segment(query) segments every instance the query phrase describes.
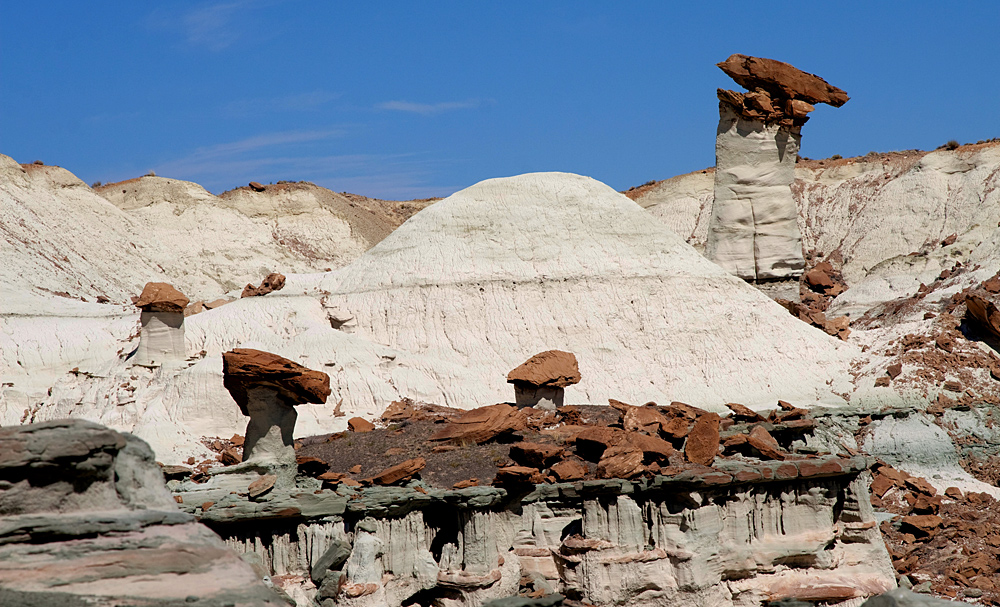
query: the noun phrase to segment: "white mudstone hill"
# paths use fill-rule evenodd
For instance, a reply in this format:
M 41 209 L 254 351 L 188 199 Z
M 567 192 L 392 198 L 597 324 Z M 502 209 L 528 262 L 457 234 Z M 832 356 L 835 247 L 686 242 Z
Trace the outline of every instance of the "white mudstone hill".
M 425 209 L 349 266 L 324 278 L 320 284 L 331 304 L 356 318 L 356 335 L 396 349 L 429 355 L 477 370 L 492 400 L 510 398 L 511 389 L 503 382 L 507 371 L 539 351 L 558 349 L 576 353 L 584 381 L 566 390 L 566 402 L 605 402 L 608 397 L 641 402 L 678 400 L 716 408 L 732 400 L 760 406 L 785 397 L 805 404 L 845 402 L 835 394 L 849 391 L 846 375 L 847 360 L 855 351 L 790 317 L 784 309 L 706 259 L 627 198 L 593 179 L 569 174 L 543 173 L 483 181 Z M 470 406 L 470 395 L 454 394 L 449 405 Z

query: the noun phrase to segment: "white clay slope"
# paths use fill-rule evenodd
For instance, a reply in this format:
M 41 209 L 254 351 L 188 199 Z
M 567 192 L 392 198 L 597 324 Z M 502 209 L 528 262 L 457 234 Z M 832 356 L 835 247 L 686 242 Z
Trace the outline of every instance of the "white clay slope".
M 628 199 L 596 180 L 571 174 L 543 173 L 484 181 L 422 211 L 349 266 L 325 279 L 320 287 L 331 292 L 330 302 L 357 318 L 357 334 L 393 348 L 463 364 L 480 377 L 493 401 L 511 400 L 514 391 L 504 382 L 507 371 L 537 352 L 554 348 L 576 353 L 584 381 L 567 390 L 566 401 L 599 403 L 611 398 L 635 402 L 679 400 L 719 410 L 725 402 L 740 402 L 753 406 L 772 406 L 779 397 L 805 406 L 816 403 L 843 404 L 840 394 L 848 392 L 847 362 L 855 350 L 798 321 L 770 299 L 708 261 Z M 466 408 L 490 403 L 448 402 Z
M 194 299 L 212 299 L 225 293 L 240 290 L 248 283 L 256 284 L 270 272 L 307 272 L 342 267 L 387 235 L 393 227 L 391 220 L 354 206 L 343 196 L 310 184 L 287 183 L 266 186 L 264 193 L 241 187 L 217 198 L 195 183 L 152 176 L 148 176 L 98 188 L 98 192 L 140 225 L 148 237 L 162 244 L 155 260 L 168 270 L 172 283 Z

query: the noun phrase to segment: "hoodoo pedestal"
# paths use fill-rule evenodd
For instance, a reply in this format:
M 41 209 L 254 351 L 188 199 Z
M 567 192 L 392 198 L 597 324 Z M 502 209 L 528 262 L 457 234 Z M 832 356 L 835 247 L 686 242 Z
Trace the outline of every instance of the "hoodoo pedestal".
M 188 298 L 168 283 L 155 283 L 151 282 L 146 284 L 135 305 L 141 309 L 141 329 L 139 346 L 133 359 L 133 364 L 148 366 L 159 366 L 183 362 L 186 356 L 186 348 L 184 334 L 184 310 L 189 302 Z
M 717 66 L 750 91 L 744 93 L 719 89 L 720 123 L 717 131 L 714 200 L 705 255 L 730 272 L 749 281 L 791 278 L 800 275 L 805 266 L 797 220 L 798 214 L 791 190 L 801 139 L 801 128 L 817 102 L 839 107 L 849 99 L 845 92 L 812 75 L 779 61 L 734 54 Z

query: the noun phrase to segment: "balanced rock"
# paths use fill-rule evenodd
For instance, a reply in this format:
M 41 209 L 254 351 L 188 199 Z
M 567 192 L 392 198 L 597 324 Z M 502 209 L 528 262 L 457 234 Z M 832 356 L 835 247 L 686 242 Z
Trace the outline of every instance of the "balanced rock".
M 550 350 L 535 355 L 508 373 L 507 382 L 515 385 L 515 401 L 518 406 L 534 406 L 545 409 L 554 409 L 563 405 L 565 387 L 579 383 L 581 379 L 577 358 L 571 353 L 555 350 Z
M 182 312 L 190 300 L 182 293 L 167 283 L 148 282 L 134 304 L 145 312 Z
M 326 373 L 312 370 L 275 354 L 256 350 L 239 348 L 223 354 L 223 384 L 239 406 L 242 413 L 250 418 L 246 429 L 242 461 L 264 466 L 270 465 L 295 466 L 293 435 L 296 418 L 295 405 L 307 403 L 324 403 L 330 393 L 330 380 Z

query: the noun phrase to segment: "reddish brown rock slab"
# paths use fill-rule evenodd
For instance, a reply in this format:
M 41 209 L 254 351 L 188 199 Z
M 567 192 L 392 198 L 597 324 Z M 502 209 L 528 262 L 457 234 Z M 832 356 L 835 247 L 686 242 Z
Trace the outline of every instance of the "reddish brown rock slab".
M 624 412 L 623 419 L 623 425 L 626 430 L 645 432 L 652 435 L 658 434 L 662 427 L 668 425 L 669 421 L 662 413 L 655 408 L 644 406 L 642 407 L 630 407 Z
M 773 460 L 785 460 L 785 454 L 777 442 L 766 429 L 758 425 L 753 428 L 747 437 L 746 442 L 765 458 Z
M 360 433 L 370 432 L 375 429 L 375 425 L 371 423 L 371 422 L 360 417 L 354 417 L 348 420 L 348 427 L 350 431 Z
M 171 312 L 182 313 L 190 300 L 182 293 L 168 283 L 148 282 L 134 305 L 146 312 Z
M 842 463 L 836 460 L 805 460 L 797 462 L 800 477 L 810 478 L 811 477 L 833 476 L 842 475 L 847 471 Z
M 276 389 L 288 405 L 308 403 L 323 404 L 331 393 L 329 376 L 325 373 L 309 369 L 292 361 L 275 354 L 252 349 L 237 348 L 223 354 L 223 365 L 224 385 L 240 407 L 243 414 L 247 416 L 247 389 L 259 387 L 270 387 Z
M 720 417 L 714 413 L 706 413 L 697 418 L 685 441 L 684 450 L 685 456 L 688 461 L 697 464 L 708 466 L 713 462 L 718 453 L 720 444 L 719 425 Z
M 887 369 L 887 374 L 889 378 L 893 380 L 901 374 L 902 370 L 902 363 L 895 363 L 888 366 Z
M 675 453 L 675 450 L 670 443 L 656 436 L 652 436 L 637 432 L 631 432 L 625 437 L 626 442 L 642 452 L 646 463 L 656 462 L 661 463 L 667 462 L 669 457 Z
M 430 437 L 431 441 L 450 441 L 458 443 L 470 443 L 482 444 L 502 434 L 523 430 L 526 426 L 526 418 L 524 413 L 518 409 L 505 404 L 497 404 L 470 410 L 466 412 Z
M 373 484 L 385 486 L 395 484 L 399 482 L 409 480 L 426 466 L 426 459 L 419 457 L 404 461 L 388 468 L 371 478 Z
M 507 466 L 499 469 L 492 484 L 500 486 L 509 485 L 539 484 L 545 482 L 545 478 L 540 471 L 534 468 L 523 466 Z
M 248 489 L 248 496 L 252 499 L 262 496 L 272 489 L 277 479 L 276 475 L 264 475 L 249 484 Z
M 891 379 L 887 376 L 877 377 L 874 386 L 877 387 L 889 387 L 891 383 Z
M 912 515 L 902 517 L 902 524 L 917 531 L 923 535 L 929 535 L 935 533 L 941 526 L 943 522 L 942 518 L 936 515 L 924 514 L 926 515 Z
M 556 350 L 551 350 L 537 354 L 509 372 L 507 379 L 508 383 L 518 383 L 538 387 L 544 387 L 563 388 L 580 382 L 581 378 L 577 359 L 572 353 Z
M 895 483 L 887 477 L 881 474 L 876 474 L 872 482 L 870 490 L 875 495 L 881 499 L 887 492 L 895 486 Z
M 737 403 L 727 403 L 726 407 L 732 411 L 732 418 L 738 421 L 757 422 L 764 421 L 764 419 L 761 415 L 744 405 Z
M 583 458 L 596 460 L 600 458 L 607 449 L 624 442 L 626 434 L 624 430 L 613 428 L 597 426 L 598 427 L 587 427 L 575 436 L 577 452 Z
M 586 476 L 588 471 L 586 466 L 575 460 L 564 460 L 552 466 L 550 470 L 555 477 L 561 482 L 572 481 L 582 479 Z
M 270 273 L 257 288 L 251 284 L 247 284 L 241 294 L 241 298 L 256 296 L 262 296 L 281 289 L 285 286 L 286 277 L 279 273 Z
M 509 455 L 517 464 L 542 469 L 547 468 L 561 457 L 563 453 L 563 449 L 554 445 L 526 442 L 519 442 L 511 445 Z
M 261 192 L 265 191 L 266 187 L 258 182 L 252 181 L 248 185 L 253 191 L 257 192 Z
M 467 412 L 464 410 L 426 403 L 419 403 L 409 399 L 405 398 L 398 401 L 393 401 L 386 409 L 381 416 L 381 420 L 389 423 L 407 421 L 448 421 L 457 419 Z
M 641 450 L 628 443 L 624 443 L 610 447 L 605 451 L 598 464 L 597 473 L 599 478 L 618 478 L 629 479 L 643 473 L 646 469 L 643 463 L 644 455 Z
M 682 402 L 675 401 L 663 409 L 663 413 L 668 417 L 679 417 L 693 421 L 709 412 L 699 408 Z
M 925 494 L 929 496 L 937 496 L 937 490 L 925 478 L 909 476 L 905 481 L 906 486 L 917 492 Z
M 477 478 L 472 478 L 454 483 L 453 488 L 456 489 L 463 489 L 475 486 L 479 486 L 479 482 Z
M 818 76 L 803 71 L 787 63 L 771 59 L 735 54 L 717 66 L 739 84 L 750 91 L 761 88 L 769 92 L 771 96 L 803 100 L 811 104 L 824 103 L 837 107 L 844 105 L 850 99 L 846 92 L 831 85 Z
M 693 426 L 694 421 L 683 417 L 674 417 L 668 421 L 666 425 L 661 426 L 662 433 L 672 438 L 679 439 L 687 437 Z
M 960 501 L 964 499 L 964 495 L 960 489 L 956 487 L 948 487 L 945 491 L 945 496 L 953 500 Z

